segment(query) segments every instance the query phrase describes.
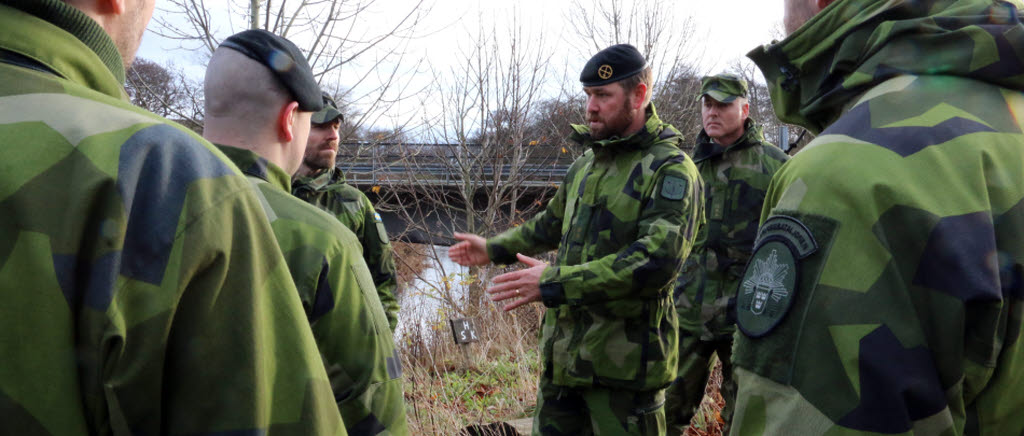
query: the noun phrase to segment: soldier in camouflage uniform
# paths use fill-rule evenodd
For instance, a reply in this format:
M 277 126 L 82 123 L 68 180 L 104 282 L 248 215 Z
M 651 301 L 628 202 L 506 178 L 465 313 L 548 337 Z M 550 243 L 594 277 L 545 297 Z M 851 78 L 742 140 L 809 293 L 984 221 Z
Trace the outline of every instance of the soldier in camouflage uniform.
M 226 39 L 212 56 L 206 75 L 204 137 L 215 143 L 242 171 L 256 188 L 294 280 L 329 378 L 339 410 L 350 435 L 408 435 L 405 418 L 400 363 L 391 338 L 391 333 L 355 236 L 330 215 L 290 195 L 290 175 L 299 167 L 306 142 L 310 116 L 322 107 L 320 91 L 302 54 L 290 41 L 262 30 L 247 30 Z M 272 67 L 280 64 L 287 59 L 293 67 L 283 72 Z
M 536 435 L 575 435 L 602 434 L 657 435 L 665 433 L 664 390 L 676 376 L 678 322 L 671 295 L 673 282 L 693 243 L 703 215 L 703 186 L 693 162 L 678 147 L 683 139 L 676 129 L 660 120 L 650 100 L 652 74 L 642 55 L 631 45 L 616 45 L 598 53 L 586 65 L 580 78 L 588 97 L 588 126 L 574 124 L 572 138 L 590 149 L 569 168 L 566 178 L 544 210 L 524 224 L 486 241 L 475 235 L 455 234 L 462 241 L 450 249 L 451 258 L 462 265 L 507 264 L 520 260 L 531 268 L 497 276 L 489 292 L 495 300 L 515 299 L 505 310 L 538 300 L 546 306 L 541 342 L 543 367 L 533 428 Z M 549 266 L 525 255 L 558 249 L 557 264 Z
M 788 158 L 785 153 L 765 140 L 761 126 L 749 117 L 748 86 L 745 80 L 728 73 L 703 78 L 698 99 L 702 99 L 702 130 L 697 138 L 693 159 L 704 182 L 707 224 L 700 228 L 692 253 L 687 259 L 674 291 L 675 303 L 680 316 L 680 360 L 678 378 L 667 391 L 666 411 L 670 434 L 682 434 L 703 398 L 712 353 L 716 354 L 723 365 L 721 394 L 726 401 L 722 416 L 728 425 L 735 398 L 735 387 L 730 362 L 734 328 L 733 304 L 740 277 L 752 250 L 766 191 L 772 176 Z
M 308 144 L 302 164 L 294 178 L 292 192 L 296 196 L 334 215 L 359 238 L 363 248 L 363 257 L 370 269 L 379 299 L 383 305 L 391 331 L 397 327 L 399 306 L 396 296 L 397 274 L 391 246 L 381 218 L 366 195 L 354 187 L 346 183 L 343 173 L 334 166 L 339 144 L 338 131 L 343 118 L 334 100 L 324 93 L 324 110 L 313 114 Z
M 755 50 L 749 55 L 765 73 L 779 118 L 821 133 L 777 173 L 769 188 L 755 249 L 737 296 L 737 333 L 733 359 L 739 389 L 732 435 L 1018 435 L 1024 433 L 1024 391 L 1024 343 L 1021 339 L 1024 290 L 1024 117 L 1024 26 L 1017 3 L 988 0 L 787 0 L 787 30 L 793 32 L 785 40 Z
M 345 434 L 314 341 L 277 244 L 264 236 L 271 230 L 249 183 L 221 153 L 189 130 L 130 105 L 123 90 L 124 64 L 130 62 L 154 5 L 151 1 L 126 1 L 119 10 L 101 2 L 77 1 L 72 5 L 56 0 L 0 0 L 0 270 L 0 435 L 260 434 L 273 435 Z

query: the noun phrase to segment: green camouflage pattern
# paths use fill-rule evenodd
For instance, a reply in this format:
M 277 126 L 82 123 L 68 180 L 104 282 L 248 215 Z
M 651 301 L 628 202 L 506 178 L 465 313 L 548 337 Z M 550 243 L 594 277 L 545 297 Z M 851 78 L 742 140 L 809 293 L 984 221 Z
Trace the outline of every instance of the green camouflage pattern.
M 272 230 L 249 183 L 219 151 L 187 129 L 130 105 L 117 78 L 123 76 L 119 62 L 108 63 L 95 53 L 114 51 L 113 43 L 90 18 L 57 0 L 0 1 L 0 116 L 0 300 L 0 435 L 256 434 L 267 435 L 345 435 L 315 343 L 276 241 L 264 236 Z M 63 29 L 39 17 L 68 26 Z M 12 64 L 18 56 L 26 67 Z
M 677 147 L 682 139 L 676 128 L 661 122 L 651 105 L 644 130 L 627 137 L 594 141 L 585 126 L 574 125 L 573 139 L 590 149 L 571 166 L 565 179 L 543 211 L 521 225 L 487 241 L 488 254 L 495 263 L 513 264 L 516 252 L 531 255 L 558 248 L 557 263 L 545 269 L 540 281 L 546 307 L 541 336 L 544 375 L 552 384 L 565 387 L 604 387 L 639 391 L 665 388 L 676 376 L 678 318 L 672 302 L 671 288 L 684 260 L 689 253 L 703 216 L 703 184 L 691 159 Z
M 676 283 L 674 297 L 680 324 L 680 361 L 678 378 L 670 389 L 670 398 L 667 406 L 670 424 L 677 428 L 688 424 L 694 410 L 702 400 L 712 351 L 716 351 L 721 361 L 728 362 L 735 325 L 733 309 L 736 292 L 756 237 L 762 205 L 772 176 L 790 157 L 765 139 L 761 126 L 749 118 L 745 122 L 743 136 L 726 148 L 717 144 L 702 130 L 697 138 L 693 159 L 704 183 L 706 223 L 698 232 L 692 253 L 686 260 Z M 723 370 L 723 393 L 729 393 L 734 385 L 730 372 Z M 726 405 L 722 415 L 727 419 L 734 399 L 725 395 Z
M 799 270 L 788 298 L 789 310 L 757 339 L 737 332 L 733 358 L 739 390 L 732 435 L 792 434 L 807 435 L 1015 435 L 1024 433 L 1024 395 L 1019 387 L 1024 379 L 1024 345 L 1021 341 L 1024 257 L 1024 117 L 1024 30 L 1016 3 L 988 1 L 838 0 L 781 43 L 756 50 L 750 55 L 766 74 L 780 118 L 799 120 L 808 128 L 828 128 L 778 172 L 769 189 L 762 217 L 766 229 L 791 217 L 801 222 L 814 238 L 816 249 L 795 263 Z
M 347 184 L 341 171 L 331 170 L 309 177 L 296 177 L 293 182 L 292 193 L 296 196 L 333 215 L 355 234 L 362 245 L 363 257 L 371 272 L 378 296 L 386 314 L 390 328 L 393 332 L 397 326 L 400 306 L 396 297 L 397 281 L 397 272 L 391 245 L 383 223 L 367 196 L 356 188 Z
M 242 171 L 257 188 L 270 222 L 294 281 L 325 365 L 338 406 L 349 435 L 407 435 L 400 360 L 392 340 L 392 335 L 365 263 L 359 253 L 361 249 L 355 235 L 330 215 L 290 195 L 290 178 L 283 170 L 251 151 L 234 147 L 218 146 Z
M 706 224 L 699 229 L 691 254 L 687 259 L 676 283 L 674 292 L 676 308 L 680 315 L 680 328 L 683 334 L 696 336 L 702 341 L 731 340 L 735 321 L 728 309 L 753 248 L 760 219 L 760 213 L 770 181 L 775 173 L 790 157 L 765 139 L 761 126 L 748 117 L 745 123 L 745 135 L 727 148 L 714 143 L 703 130 L 698 136 L 693 159 L 704 183 Z
M 533 418 L 532 431 L 533 436 L 625 435 L 632 436 L 662 436 L 666 434 L 665 408 L 665 390 L 639 391 L 624 391 L 608 388 L 570 388 L 553 385 L 548 379 L 541 379 L 538 389 L 536 413 Z M 580 410 L 590 410 L 589 417 L 581 419 Z
M 705 96 L 709 96 L 715 100 L 724 103 L 729 103 L 733 101 L 738 97 L 746 97 L 749 90 L 747 81 L 733 74 L 717 74 L 719 75 L 706 76 L 701 79 L 701 86 L 700 91 L 697 96 L 698 101 Z

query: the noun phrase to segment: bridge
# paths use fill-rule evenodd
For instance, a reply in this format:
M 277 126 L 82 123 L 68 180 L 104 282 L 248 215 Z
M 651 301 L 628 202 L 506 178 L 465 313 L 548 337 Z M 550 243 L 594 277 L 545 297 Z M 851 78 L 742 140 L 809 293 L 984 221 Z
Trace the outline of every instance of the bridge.
M 448 245 L 452 230 L 465 230 L 467 199 L 476 211 L 496 202 L 508 202 L 501 208 L 499 221 L 512 222 L 536 210 L 550 198 L 564 178 L 574 158 L 570 150 L 546 145 L 535 145 L 499 150 L 497 146 L 436 144 L 370 143 L 355 142 L 340 144 L 336 167 L 345 174 L 347 182 L 364 192 L 379 211 L 392 238 L 408 242 Z

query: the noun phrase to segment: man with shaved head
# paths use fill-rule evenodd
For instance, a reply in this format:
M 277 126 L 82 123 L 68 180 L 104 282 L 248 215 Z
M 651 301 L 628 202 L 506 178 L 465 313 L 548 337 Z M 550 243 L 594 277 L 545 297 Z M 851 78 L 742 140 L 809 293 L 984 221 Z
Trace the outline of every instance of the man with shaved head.
M 407 435 L 401 379 L 400 362 L 391 338 L 391 332 L 356 236 L 332 216 L 291 195 L 291 177 L 302 163 L 313 113 L 324 108 L 321 92 L 303 55 L 295 45 L 286 39 L 262 30 L 248 30 L 227 38 L 213 54 L 206 73 L 204 137 L 213 142 L 245 173 L 256 188 L 290 270 L 325 365 L 347 432 L 354 435 Z
M 217 149 L 187 129 L 130 105 L 123 90 L 125 66 L 131 61 L 154 6 L 152 0 L 0 0 L 0 281 L 0 435 L 255 434 L 344 435 L 317 348 L 277 243 L 263 236 L 272 230 L 249 182 Z
M 805 127 L 818 136 L 775 174 L 769 186 L 755 248 L 736 293 L 737 327 L 733 359 L 738 391 L 731 435 L 1024 435 L 1024 395 L 1020 387 L 1024 377 L 1024 159 L 1024 28 L 1018 2 L 983 0 L 785 0 L 787 38 L 749 53 L 764 73 L 779 119 Z

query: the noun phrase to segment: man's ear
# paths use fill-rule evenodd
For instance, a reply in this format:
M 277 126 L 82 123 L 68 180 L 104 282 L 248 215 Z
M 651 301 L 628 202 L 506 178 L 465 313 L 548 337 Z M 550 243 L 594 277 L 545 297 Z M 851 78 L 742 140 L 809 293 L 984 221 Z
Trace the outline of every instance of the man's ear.
M 277 127 L 278 139 L 282 142 L 291 142 L 294 138 L 294 126 L 296 121 L 298 109 L 298 103 L 293 101 L 282 107 L 277 118 Z
M 97 3 L 98 12 L 104 15 L 110 14 L 119 15 L 123 14 L 126 9 L 126 0 L 98 0 Z
M 748 118 L 749 116 L 749 102 L 744 102 L 742 105 L 742 115 L 744 119 Z
M 647 85 L 643 83 L 640 83 L 634 88 L 632 97 L 636 100 L 632 104 L 634 110 L 641 109 L 643 105 L 647 92 Z

